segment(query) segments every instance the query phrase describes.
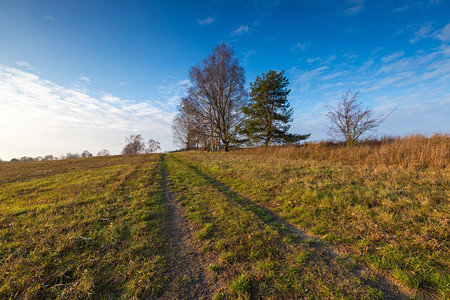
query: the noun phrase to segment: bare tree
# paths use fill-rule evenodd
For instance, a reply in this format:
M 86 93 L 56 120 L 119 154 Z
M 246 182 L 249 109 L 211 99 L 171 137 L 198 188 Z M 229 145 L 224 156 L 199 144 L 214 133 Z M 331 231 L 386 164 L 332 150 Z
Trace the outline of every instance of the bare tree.
M 370 108 L 362 109 L 362 103 L 358 102 L 359 91 L 352 96 L 351 91 L 347 91 L 342 97 L 341 101 L 337 107 L 327 106 L 328 112 L 325 117 L 331 122 L 328 134 L 336 140 L 343 140 L 350 146 L 356 142 L 366 133 L 372 131 L 383 123 L 392 113 L 392 112 L 385 116 L 384 115 L 374 116 L 373 112 Z
M 152 153 L 156 152 L 161 149 L 159 140 L 158 142 L 152 139 L 151 138 L 148 142 L 147 147 L 145 151 L 147 153 Z
M 82 156 L 78 153 L 73 153 L 67 152 L 65 156 L 63 155 L 62 154 L 61 159 L 76 159 L 81 157 Z
M 192 67 L 190 71 L 190 81 L 192 85 L 188 90 L 188 98 L 192 102 L 192 106 L 195 110 L 195 114 L 196 119 L 200 124 L 205 125 L 208 132 L 203 133 L 208 134 L 212 145 L 216 140 L 220 142 L 224 145 L 225 151 L 228 151 L 230 143 L 236 138 L 238 125 L 242 123 L 242 113 L 241 108 L 246 102 L 246 93 L 244 88 L 245 80 L 243 68 L 239 66 L 238 60 L 234 56 L 232 48 L 223 43 L 215 47 L 213 53 L 196 66 Z
M 45 155 L 43 159 L 45 161 L 51 161 L 55 159 L 53 155 Z
M 97 153 L 97 156 L 110 156 L 111 154 L 109 150 L 105 149 L 102 150 Z
M 139 134 L 137 135 L 131 135 L 130 137 L 126 138 L 126 146 L 122 149 L 122 154 L 139 154 L 144 152 L 145 150 L 145 143 L 141 135 Z
M 81 155 L 82 158 L 85 158 L 92 157 L 92 155 L 88 150 L 84 150 Z
M 35 160 L 31 157 L 24 156 L 20 158 L 19 161 L 23 162 L 27 161 L 31 161 Z
M 173 121 L 172 127 L 173 135 L 175 142 L 182 147 L 187 150 L 197 149 L 203 140 L 209 139 L 209 131 L 207 125 L 197 114 L 194 105 L 192 98 L 188 96 L 181 99 L 180 104 L 178 107 L 178 112 Z

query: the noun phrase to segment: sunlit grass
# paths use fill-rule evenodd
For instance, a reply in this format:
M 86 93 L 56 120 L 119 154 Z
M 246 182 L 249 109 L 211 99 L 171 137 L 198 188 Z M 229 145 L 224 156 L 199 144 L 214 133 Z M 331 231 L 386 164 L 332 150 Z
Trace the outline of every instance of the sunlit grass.
M 114 298 L 121 297 L 145 297 L 156 295 L 164 289 L 165 254 L 163 235 L 165 219 L 159 162 L 159 155 L 149 156 L 117 157 L 85 159 L 75 161 L 7 164 L 2 165 L 0 196 L 0 298 L 54 298 L 63 297 L 67 299 L 94 297 Z
M 378 298 L 383 294 L 366 284 L 356 286 L 352 280 L 357 277 L 344 266 L 340 265 L 325 253 L 316 249 L 317 245 L 312 241 L 302 241 L 297 235 L 293 234 L 262 209 L 252 205 L 238 195 L 231 192 L 184 160 L 179 160 L 178 157 L 191 160 L 197 154 L 180 155 L 175 156 L 167 156 L 167 164 L 172 184 L 171 188 L 177 192 L 178 202 L 184 206 L 187 217 L 196 224 L 197 237 L 203 244 L 204 251 L 216 258 L 216 262 L 209 266 L 208 270 L 227 283 L 228 287 L 216 292 L 216 299 L 285 298 L 322 298 L 335 299 L 344 297 L 353 298 Z M 213 156 L 219 163 L 224 161 L 218 157 Z M 203 154 L 206 159 L 212 156 Z
M 378 166 L 361 162 L 348 164 L 340 162 L 316 161 L 297 159 L 275 158 L 270 149 L 267 156 L 263 155 L 262 149 L 255 155 L 238 151 L 230 154 L 198 153 L 194 152 L 178 154 L 182 158 L 195 166 L 200 170 L 218 179 L 253 201 L 278 213 L 281 217 L 319 237 L 326 242 L 337 246 L 346 253 L 352 254 L 355 259 L 364 261 L 389 274 L 403 284 L 422 293 L 446 297 L 450 296 L 450 278 L 448 273 L 450 257 L 448 242 L 449 236 L 450 196 L 449 189 L 450 169 L 446 167 L 422 166 L 414 168 L 382 164 Z

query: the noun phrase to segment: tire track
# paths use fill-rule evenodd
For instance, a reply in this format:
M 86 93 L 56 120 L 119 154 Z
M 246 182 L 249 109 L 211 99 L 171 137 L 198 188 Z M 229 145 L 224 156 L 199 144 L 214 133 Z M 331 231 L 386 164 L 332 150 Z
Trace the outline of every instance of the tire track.
M 169 251 L 169 255 L 167 260 L 168 266 L 168 286 L 165 292 L 159 299 L 211 299 L 218 288 L 218 283 L 216 277 L 208 271 L 208 267 L 212 261 L 201 249 L 201 245 L 197 241 L 193 227 L 184 217 L 184 209 L 174 201 L 174 196 L 169 189 L 168 171 L 165 162 L 165 155 L 162 158 L 162 173 L 164 194 L 168 212 L 167 221 L 167 240 Z

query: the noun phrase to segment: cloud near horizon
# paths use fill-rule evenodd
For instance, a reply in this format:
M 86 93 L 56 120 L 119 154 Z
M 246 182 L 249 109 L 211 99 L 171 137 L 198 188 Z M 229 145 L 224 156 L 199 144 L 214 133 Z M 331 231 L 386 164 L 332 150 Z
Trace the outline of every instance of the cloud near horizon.
M 37 75 L 14 68 L 0 65 L 0 127 L 2 131 L 1 137 L 4 142 L 1 159 L 10 159 L 14 157 L 44 155 L 48 154 L 59 155 L 69 152 L 80 152 L 86 149 L 94 153 L 105 148 L 116 154 L 120 153 L 124 145 L 124 137 L 138 133 L 143 135 L 146 139 L 152 138 L 160 141 L 164 150 L 171 149 L 172 141 L 170 128 L 174 113 L 166 111 L 156 104 L 120 98 L 104 92 L 92 97 L 85 89 L 67 88 L 41 78 Z M 79 78 L 87 83 L 87 78 Z M 10 124 L 15 124 L 13 128 Z

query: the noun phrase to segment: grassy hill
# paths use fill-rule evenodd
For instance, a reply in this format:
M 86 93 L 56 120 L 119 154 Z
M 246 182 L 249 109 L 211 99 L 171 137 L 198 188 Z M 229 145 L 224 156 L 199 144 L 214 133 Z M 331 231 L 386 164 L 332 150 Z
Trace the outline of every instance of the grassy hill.
M 275 299 L 311 299 L 450 298 L 449 247 L 450 198 L 449 191 L 449 137 L 441 136 L 421 141 L 417 137 L 349 148 L 326 144 L 241 150 L 224 153 L 189 152 L 161 155 L 116 156 L 45 162 L 6 163 L 0 165 L 0 298 L 156 298 Z M 416 152 L 426 148 L 426 155 Z

